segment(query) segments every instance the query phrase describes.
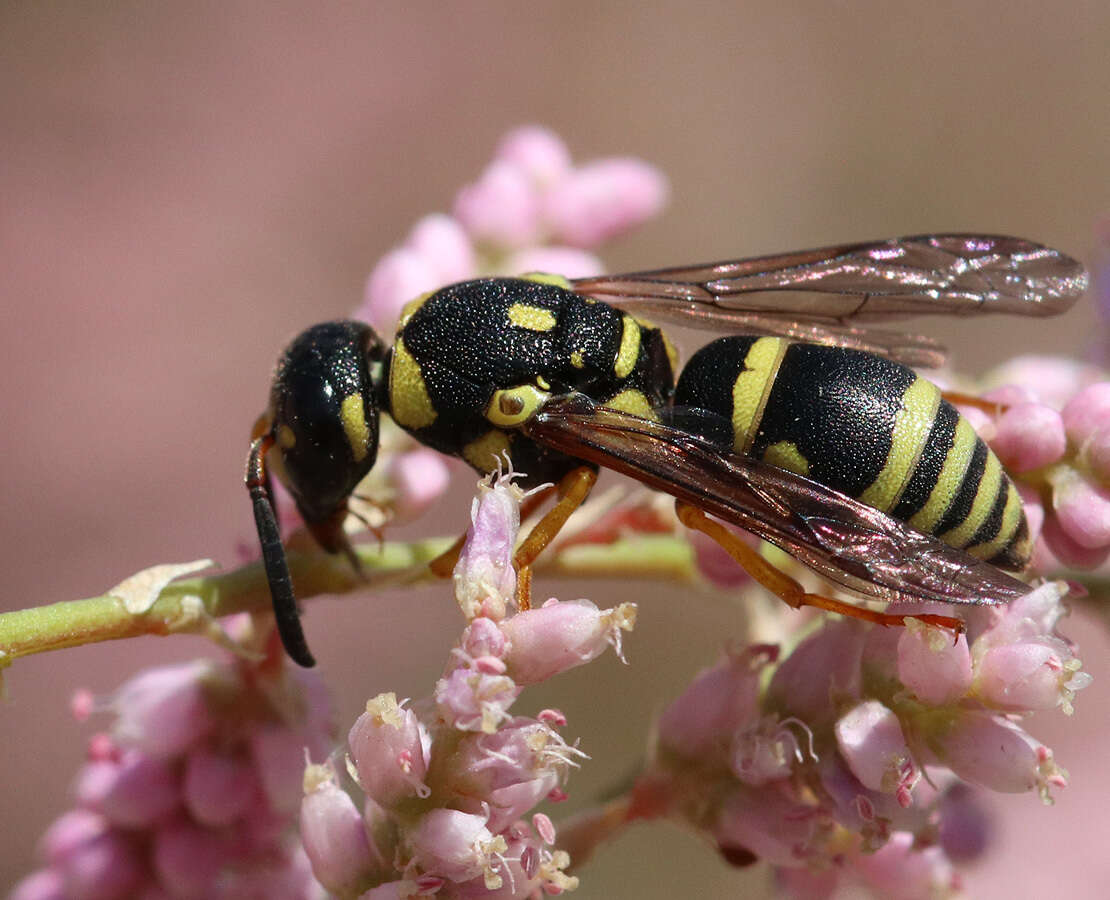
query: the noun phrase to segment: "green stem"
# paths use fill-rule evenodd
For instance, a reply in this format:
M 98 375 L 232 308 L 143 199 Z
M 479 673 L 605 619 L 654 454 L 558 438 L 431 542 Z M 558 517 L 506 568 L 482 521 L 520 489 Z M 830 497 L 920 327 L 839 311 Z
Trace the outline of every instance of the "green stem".
M 145 635 L 163 635 L 204 631 L 214 618 L 245 611 L 263 611 L 270 607 L 269 589 L 260 562 L 226 572 L 183 579 L 167 585 L 147 612 L 129 613 L 120 598 L 109 594 L 0 614 L 0 669 L 10 665 L 15 658 L 62 648 Z M 317 552 L 288 552 L 288 561 L 301 601 L 323 593 L 331 595 L 416 585 L 436 580 L 426 565 L 452 544 L 449 537 L 362 545 L 356 551 L 368 579 L 360 580 L 346 559 Z M 534 568 L 539 575 L 663 579 L 688 584 L 697 580 L 691 546 L 681 538 L 653 535 L 623 539 L 609 545 L 577 545 L 545 554 Z

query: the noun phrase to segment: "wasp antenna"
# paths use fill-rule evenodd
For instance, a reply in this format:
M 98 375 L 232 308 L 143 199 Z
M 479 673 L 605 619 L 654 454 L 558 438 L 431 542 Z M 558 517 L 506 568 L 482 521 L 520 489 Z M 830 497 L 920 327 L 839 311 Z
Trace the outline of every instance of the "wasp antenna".
M 301 624 L 285 553 L 269 492 L 264 457 L 274 442 L 272 434 L 253 440 L 247 464 L 246 483 L 252 502 L 256 527 L 261 547 L 263 562 L 271 594 L 274 614 L 280 638 L 287 653 L 297 664 L 307 668 L 315 666 L 315 661 L 308 647 Z

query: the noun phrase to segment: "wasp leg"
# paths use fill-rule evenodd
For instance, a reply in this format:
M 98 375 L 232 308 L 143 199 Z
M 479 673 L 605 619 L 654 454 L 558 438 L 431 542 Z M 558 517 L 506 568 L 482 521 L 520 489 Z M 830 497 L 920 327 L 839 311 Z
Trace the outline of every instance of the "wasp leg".
M 958 618 L 932 614 L 912 614 L 902 615 L 882 613 L 823 596 L 806 592 L 800 583 L 767 561 L 756 551 L 719 523 L 711 519 L 701 510 L 683 501 L 676 501 L 676 511 L 681 522 L 688 528 L 700 531 L 718 543 L 754 580 L 777 596 L 794 609 L 809 606 L 885 626 L 903 626 L 905 618 L 914 618 L 926 623 L 962 633 L 964 629 L 963 622 Z
M 976 395 L 955 391 L 942 391 L 941 395 L 944 400 L 956 406 L 964 406 L 976 408 L 992 416 L 998 416 L 1008 408 L 1009 404 L 982 398 Z
M 468 532 L 464 532 L 452 545 L 429 563 L 429 568 L 436 577 L 445 578 L 451 577 L 466 539 Z M 520 509 L 520 517 L 522 521 L 530 517 L 555 491 L 555 487 L 549 487 L 529 495 L 522 503 Z
M 582 505 L 597 482 L 597 471 L 584 465 L 573 470 L 563 477 L 558 487 L 559 500 L 536 524 L 518 548 L 514 556 L 514 566 L 518 572 L 517 593 L 517 605 L 522 611 L 531 607 L 531 564 L 558 534 L 572 513 Z

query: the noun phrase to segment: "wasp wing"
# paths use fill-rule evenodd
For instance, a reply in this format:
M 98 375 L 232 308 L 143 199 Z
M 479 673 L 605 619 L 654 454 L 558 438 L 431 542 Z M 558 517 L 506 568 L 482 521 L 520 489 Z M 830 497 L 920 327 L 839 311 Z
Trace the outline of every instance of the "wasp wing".
M 523 427 L 526 434 L 534 440 L 572 456 L 624 473 L 651 487 L 692 504 L 779 547 L 831 581 L 864 594 L 889 601 L 989 604 L 1006 602 L 1028 593 L 1032 588 L 1000 570 L 849 497 L 803 477 L 746 456 L 729 453 L 688 432 L 594 404 L 580 395 L 552 400 Z
M 575 291 L 650 316 L 687 325 L 783 336 L 868 350 L 908 364 L 936 365 L 943 361 L 944 349 L 927 338 L 868 329 L 848 324 L 896 319 L 919 314 L 975 315 L 996 312 L 1035 316 L 1055 315 L 1068 309 L 1087 287 L 1087 275 L 1081 264 L 1056 250 L 1023 239 L 1003 236 L 950 234 L 917 236 L 835 246 L 756 258 L 573 280 Z

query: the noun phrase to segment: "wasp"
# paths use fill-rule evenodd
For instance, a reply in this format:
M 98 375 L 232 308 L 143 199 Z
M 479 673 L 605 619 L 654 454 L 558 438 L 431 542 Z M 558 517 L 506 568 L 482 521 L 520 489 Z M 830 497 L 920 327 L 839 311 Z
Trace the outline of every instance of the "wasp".
M 570 280 L 547 275 L 484 278 L 450 285 L 406 305 L 390 346 L 361 321 L 316 324 L 296 337 L 278 360 L 267 410 L 256 425 L 245 473 L 280 635 L 288 655 L 304 667 L 314 664 L 303 634 L 270 491 L 270 470 L 287 486 L 311 534 L 324 550 L 356 559 L 343 529 L 350 495 L 375 463 L 382 412 L 424 444 L 489 473 L 507 460 L 533 485 L 555 482 L 562 496 L 516 553 L 517 568 L 525 569 L 591 489 L 599 468 L 613 469 L 678 498 L 680 520 L 713 536 L 763 584 L 795 606 L 807 604 L 894 625 L 900 618 L 810 594 L 706 515 L 710 514 L 776 545 L 832 582 L 879 600 L 976 604 L 1005 602 L 1030 590 L 1010 574 L 1025 567 L 1032 548 L 1019 494 L 996 457 L 939 389 L 911 368 L 940 366 L 945 349 L 928 338 L 874 325 L 918 313 L 969 316 L 995 312 L 1047 317 L 1067 310 L 1087 286 L 1082 265 L 1056 250 L 1010 236 L 942 234 L 860 243 L 733 261 Z M 680 370 L 672 344 L 657 321 L 722 331 Z M 922 616 L 958 628 L 958 618 Z

